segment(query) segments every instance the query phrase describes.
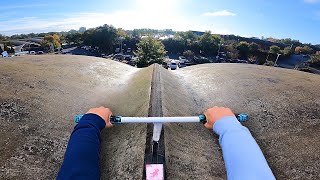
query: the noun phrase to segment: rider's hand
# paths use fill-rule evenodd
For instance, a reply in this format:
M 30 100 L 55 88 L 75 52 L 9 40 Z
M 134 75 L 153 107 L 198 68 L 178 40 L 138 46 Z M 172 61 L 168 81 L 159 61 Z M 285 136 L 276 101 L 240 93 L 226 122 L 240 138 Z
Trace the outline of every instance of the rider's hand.
M 110 118 L 112 114 L 111 110 L 108 108 L 106 108 L 102 106 L 98 108 L 93 108 L 88 111 L 87 114 L 92 113 L 90 114 L 95 114 L 99 116 L 104 120 L 106 124 L 106 128 L 110 128 L 114 126 L 110 121 Z
M 229 108 L 219 107 L 215 106 L 215 107 L 209 109 L 204 113 L 206 117 L 207 123 L 204 124 L 204 126 L 208 129 L 212 130 L 215 122 L 224 117 L 229 116 L 235 116 L 235 114 Z

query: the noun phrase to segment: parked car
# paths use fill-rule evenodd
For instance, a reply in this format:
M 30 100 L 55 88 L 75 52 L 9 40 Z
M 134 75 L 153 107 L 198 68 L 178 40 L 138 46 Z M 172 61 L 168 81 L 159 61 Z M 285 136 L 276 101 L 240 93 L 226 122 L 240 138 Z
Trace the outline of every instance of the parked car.
M 124 58 L 124 56 L 120 54 L 115 54 L 112 59 L 123 60 Z
M 185 63 L 187 59 L 183 56 L 179 56 L 179 60 L 180 62 L 184 62 Z
M 177 68 L 177 63 L 175 61 L 171 61 L 170 66 L 169 66 L 171 70 L 176 70 Z
M 126 55 L 128 56 L 124 56 L 124 60 L 128 61 L 132 61 L 130 60 L 132 59 L 130 55 Z
M 180 62 L 179 64 L 179 68 L 182 68 L 187 66 L 185 62 Z
M 44 52 L 42 51 L 38 51 L 37 54 L 44 54 Z
M 29 54 L 31 55 L 35 55 L 37 53 L 34 51 L 30 51 Z
M 131 53 L 132 50 L 130 49 L 132 48 L 128 48 L 127 51 L 127 53 Z

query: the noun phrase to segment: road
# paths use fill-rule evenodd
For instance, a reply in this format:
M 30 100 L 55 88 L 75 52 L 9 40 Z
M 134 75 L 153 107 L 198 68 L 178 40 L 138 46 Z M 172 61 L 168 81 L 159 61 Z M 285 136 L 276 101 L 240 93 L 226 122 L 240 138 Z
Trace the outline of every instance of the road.
M 97 53 L 93 53 L 84 49 L 83 49 L 76 47 L 69 47 L 64 49 L 60 52 L 63 54 L 79 55 L 90 56 L 98 56 L 98 54 Z

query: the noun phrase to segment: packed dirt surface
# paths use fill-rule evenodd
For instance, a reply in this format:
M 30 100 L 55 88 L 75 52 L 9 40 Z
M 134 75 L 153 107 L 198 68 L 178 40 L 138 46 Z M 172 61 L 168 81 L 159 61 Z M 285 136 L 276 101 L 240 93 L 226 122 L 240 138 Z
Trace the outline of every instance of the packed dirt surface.
M 73 117 L 77 114 L 85 113 L 89 108 L 103 105 L 111 108 L 115 115 L 132 116 L 150 116 L 150 105 L 158 103 L 160 116 L 184 116 L 197 115 L 212 106 L 228 106 L 237 113 L 248 113 L 251 118 L 248 122 L 242 123 L 250 130 L 260 146 L 269 164 L 277 179 L 320 179 L 320 76 L 293 70 L 262 66 L 238 64 L 208 64 L 189 67 L 172 72 L 158 66 L 159 74 L 156 79 L 152 77 L 155 66 L 139 69 L 117 62 L 105 59 L 83 56 L 59 55 L 40 55 L 0 59 L 0 179 L 55 179 L 62 162 L 67 143 L 74 126 Z M 227 179 L 221 151 L 218 142 L 218 137 L 198 123 L 172 123 L 164 125 L 164 137 L 167 179 Z M 101 164 L 101 179 L 142 179 L 146 144 L 147 124 L 126 124 L 102 131 Z M 152 78 L 158 84 L 158 89 L 151 95 Z
M 165 73 L 167 77 L 162 75 L 164 83 L 164 116 L 178 116 L 195 115 L 213 106 L 223 106 L 230 107 L 236 113 L 249 113 L 250 120 L 242 124 L 249 129 L 261 148 L 271 168 L 277 179 L 320 179 L 320 95 L 320 79 L 319 75 L 278 68 L 262 66 L 238 64 L 204 64 L 185 68 L 175 72 Z M 221 150 L 218 143 L 218 138 L 199 124 L 169 124 L 164 128 L 165 135 L 167 166 L 167 179 L 226 179 L 226 175 Z
M 131 116 L 147 116 L 150 90 L 152 68 L 147 68 L 140 71 L 133 67 L 106 59 L 81 56 L 44 56 L 29 56 L 4 59 L 0 59 L 0 148 L 0 179 L 54 179 L 62 162 L 66 146 L 74 126 L 73 117 L 78 114 L 85 113 L 89 108 L 103 105 L 111 108 L 114 114 L 119 114 Z M 103 142 L 101 165 L 102 179 L 110 179 L 114 177 L 141 179 L 143 170 L 146 125 L 125 125 L 102 131 Z

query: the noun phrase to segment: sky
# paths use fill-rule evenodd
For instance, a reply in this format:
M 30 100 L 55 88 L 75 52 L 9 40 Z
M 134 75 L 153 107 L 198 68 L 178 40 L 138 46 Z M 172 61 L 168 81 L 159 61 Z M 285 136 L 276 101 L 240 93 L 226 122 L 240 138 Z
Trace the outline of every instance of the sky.
M 112 25 L 118 28 L 129 30 L 140 28 L 167 29 L 172 29 L 178 31 L 184 31 L 191 30 L 202 31 L 209 30 L 213 33 L 222 34 L 231 34 L 249 37 L 259 37 L 290 38 L 298 40 L 304 43 L 320 44 L 320 0 L 113 0 L 63 0 L 48 1 L 32 0 L 13 0 L 8 3 L 1 3 L 0 10 L 0 34 L 9 35 L 34 32 L 35 33 L 55 31 L 67 31 L 81 27 L 91 28 L 106 24 Z

